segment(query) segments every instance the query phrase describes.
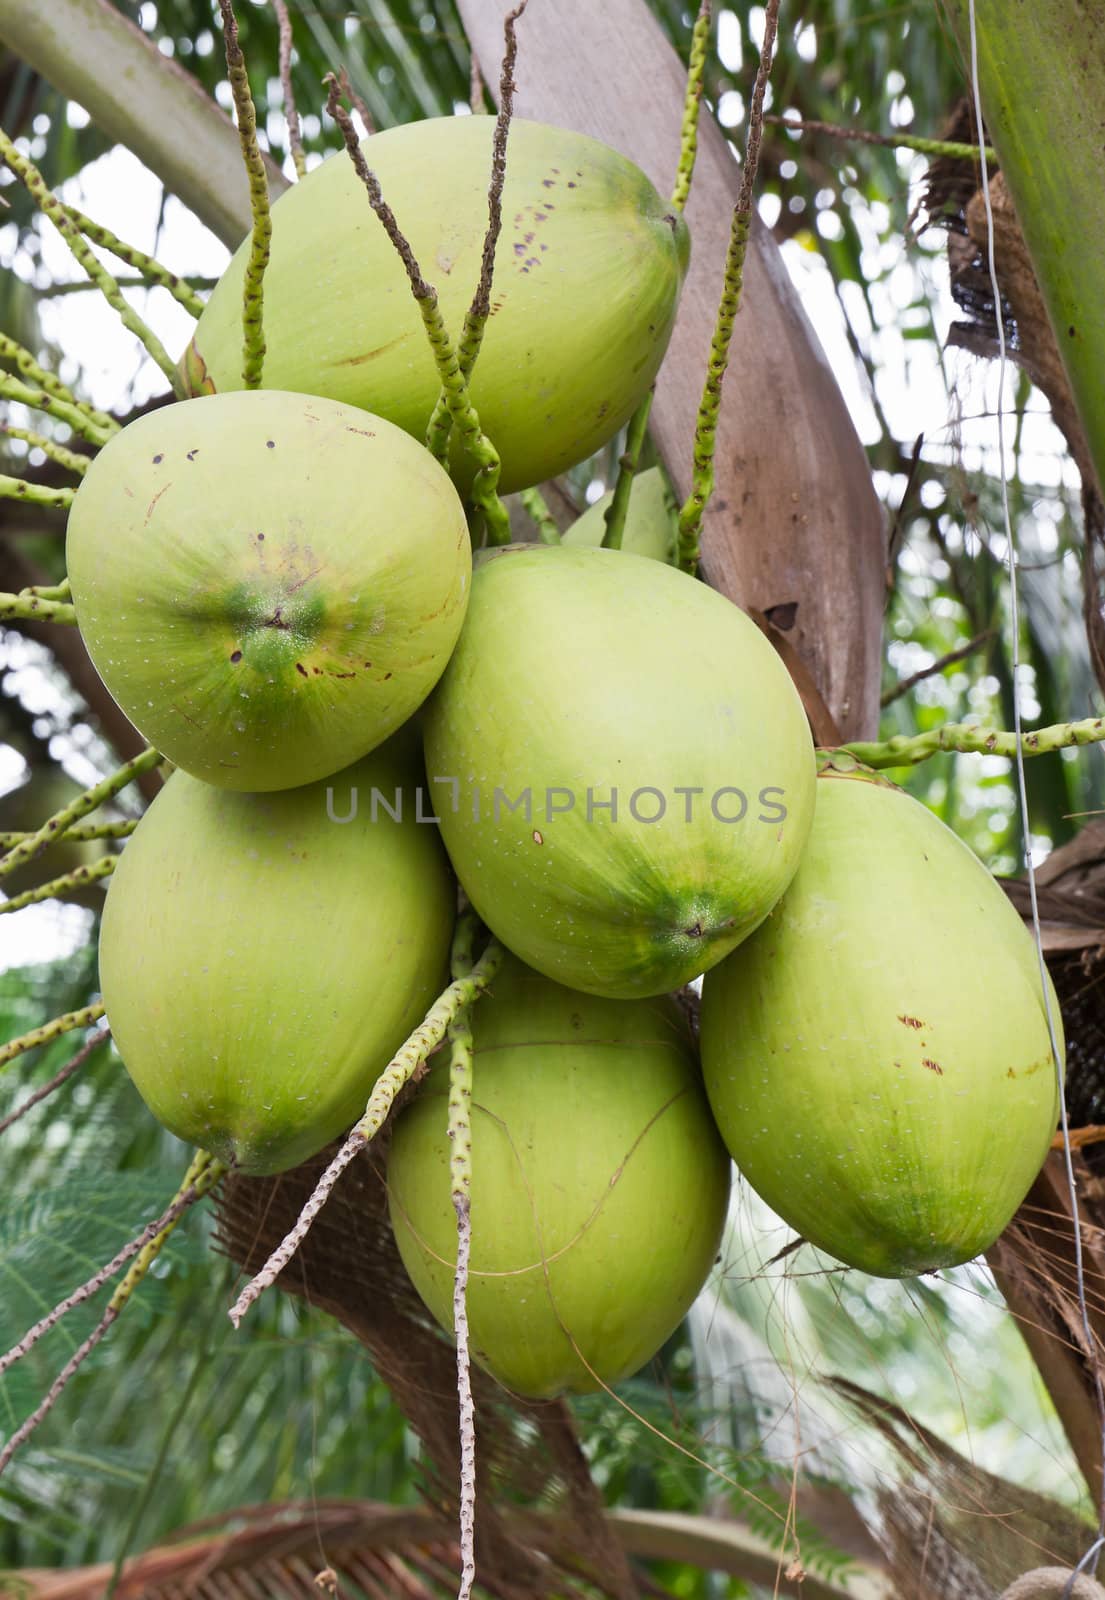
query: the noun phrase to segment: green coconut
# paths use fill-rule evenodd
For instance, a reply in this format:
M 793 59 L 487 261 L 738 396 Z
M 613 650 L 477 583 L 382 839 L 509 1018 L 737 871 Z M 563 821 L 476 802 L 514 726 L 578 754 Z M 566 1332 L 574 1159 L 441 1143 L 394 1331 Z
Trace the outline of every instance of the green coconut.
M 1058 1115 L 1057 1083 L 1034 943 L 999 886 L 964 844 L 924 806 L 890 784 L 828 773 L 818 781 L 815 821 L 798 874 L 761 930 L 704 979 L 701 1029 L 703 1072 L 714 1115 L 739 1169 L 762 1198 L 804 1238 L 847 1264 L 879 1276 L 903 1277 L 968 1261 L 993 1243 L 1020 1204 L 1045 1157 Z M 1059 1006 L 1051 991 L 1052 1018 L 1059 1030 Z
M 99 939 L 100 978 L 108 1019 L 125 1065 L 150 1110 L 171 1132 L 252 1174 L 277 1173 L 308 1158 L 357 1119 L 381 1070 L 423 1016 L 441 988 L 453 922 L 454 888 L 436 833 L 407 812 L 397 822 L 373 792 L 392 803 L 396 788 L 415 783 L 408 737 L 402 736 L 332 780 L 293 790 L 251 796 L 213 787 L 176 772 L 142 818 L 111 881 Z
M 470 1266 L 467 1299 L 472 1356 L 511 1390 L 531 1398 L 586 1391 L 617 1382 L 645 1365 L 678 1325 L 709 1274 L 719 1246 L 730 1185 L 729 1160 L 710 1117 L 686 1025 L 676 1004 L 667 997 L 637 1002 L 603 1000 L 560 987 L 508 958 L 489 993 L 473 1010 L 474 1036 Z M 447 1134 L 448 1068 L 434 1067 L 421 1094 L 398 1119 L 388 1159 L 389 1208 L 401 1255 L 413 1282 L 436 1319 L 451 1333 L 457 1221 L 451 1201 L 450 1144 Z
M 664 562 L 671 563 L 677 536 L 677 524 L 669 505 L 662 470 L 654 466 L 632 479 L 621 549 Z M 581 514 L 563 535 L 563 543 L 574 546 L 601 546 L 606 532 L 605 514 L 613 499 L 612 489 Z
M 451 663 L 423 713 L 427 760 L 443 837 L 461 882 L 480 915 L 505 945 L 544 975 L 590 993 L 634 999 L 672 991 L 719 961 L 765 917 L 795 872 L 812 817 L 816 760 L 802 707 L 786 671 L 756 626 L 725 598 L 674 568 L 621 551 L 560 546 L 510 546 L 477 566 L 467 621 Z
M 483 428 L 501 453 L 503 492 L 549 479 L 595 452 L 626 421 L 655 378 L 670 335 L 689 251 L 687 228 L 632 161 L 584 135 L 515 119 L 508 138 L 502 232 L 496 253 L 492 308 L 471 388 Z M 441 386 L 420 315 L 403 267 L 346 155 L 341 152 L 311 172 L 273 206 L 271 255 L 264 282 L 265 386 L 317 394 L 363 406 L 423 440 Z M 478 282 L 486 227 L 494 118 L 452 116 L 403 125 L 374 136 L 361 146 L 427 279 L 435 286 L 450 337 L 457 340 Z M 191 393 L 242 388 L 242 304 L 248 240 L 235 255 L 204 310 L 180 366 Z M 453 462 L 465 482 L 473 473 L 457 449 Z
M 104 683 L 129 717 L 176 765 L 209 782 L 251 792 L 304 784 L 337 771 L 382 742 L 415 711 L 439 677 L 460 631 L 470 586 L 471 548 L 462 506 L 450 479 L 428 452 L 391 424 L 347 405 L 302 395 L 265 391 L 211 396 L 155 410 L 120 431 L 94 460 L 75 497 L 67 525 L 68 570 L 81 633 Z

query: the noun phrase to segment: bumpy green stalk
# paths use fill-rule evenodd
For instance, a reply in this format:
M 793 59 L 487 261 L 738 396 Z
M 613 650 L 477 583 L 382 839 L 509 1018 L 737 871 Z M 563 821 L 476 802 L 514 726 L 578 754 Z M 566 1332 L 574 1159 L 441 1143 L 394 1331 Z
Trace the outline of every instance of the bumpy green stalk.
M 109 823 L 69 827 L 64 837 L 69 842 L 83 842 L 124 839 L 132 835 L 138 825 L 136 819 Z M 5 851 L 35 836 L 34 832 L 26 830 L 0 832 L 0 851 Z
M 58 585 L 48 585 L 30 586 L 20 591 L 20 595 L 50 601 L 71 601 L 71 588 L 68 578 L 64 578 Z
M 365 1111 L 354 1131 L 366 1144 L 379 1132 L 398 1094 L 444 1037 L 450 1024 L 463 1008 L 470 1005 L 487 986 L 497 972 L 503 958 L 502 947 L 492 940 L 478 962 L 468 974 L 454 980 L 432 1006 L 424 1021 L 413 1033 L 377 1081 Z
M 1105 13 L 1098 4 L 1072 6 L 1071 0 L 1037 0 L 1026 6 L 1018 0 L 975 0 L 979 90 L 988 131 L 1017 215 L 1095 465 L 1099 487 L 1105 488 L 1105 304 L 1101 286 L 1101 242 L 1105 235 L 1105 186 L 1102 182 L 1102 121 L 1105 116 Z M 969 61 L 969 0 L 943 0 L 965 59 Z
M 612 499 L 604 515 L 605 529 L 602 544 L 605 548 L 621 548 L 633 481 L 646 435 L 653 394 L 650 390 L 630 420 L 627 431 L 625 447 L 618 464 L 618 474 Z
M 243 355 L 242 378 L 247 389 L 260 388 L 265 352 L 263 321 L 263 281 L 270 254 L 271 240 L 271 219 L 266 171 L 257 140 L 256 111 L 250 90 L 244 55 L 239 43 L 236 19 L 231 0 L 218 0 L 223 22 L 228 76 L 236 110 L 240 143 L 248 178 L 252 221 L 250 253 L 244 276 L 243 311 Z
M 212 1190 L 228 1170 L 226 1164 L 215 1159 L 207 1151 L 197 1150 L 170 1208 L 170 1218 L 159 1231 L 142 1248 L 109 1302 L 109 1310 L 118 1316 L 159 1255 L 169 1237 L 178 1225 L 189 1206 Z
M 367 164 L 348 113 L 340 104 L 338 82 L 331 72 L 324 81 L 328 84 L 327 110 L 341 130 L 347 151 L 375 212 L 404 265 L 438 371 L 446 406 L 466 452 L 478 467 L 470 495 L 486 517 L 491 544 L 510 543 L 509 515 L 497 492 L 500 469 L 499 455 L 480 427 L 478 416 L 470 401 L 466 379 L 440 313 L 436 292 L 423 276 L 415 255 L 384 198 L 377 178 Z
M 439 308 L 436 293 L 426 285 L 429 294 L 418 298 L 418 305 L 438 370 L 447 409 L 466 454 L 479 465 L 471 488 L 471 498 L 485 515 L 490 543 L 499 545 L 511 542 L 509 515 L 497 491 L 500 469 L 500 458 L 492 443 L 482 431 L 477 414 L 471 403 L 467 383 L 448 336 Z
M 863 765 L 877 769 L 912 766 L 940 752 L 981 753 L 1015 759 L 1017 746 L 1014 732 L 986 729 L 975 725 L 947 723 L 937 729 L 914 736 L 896 736 L 885 742 L 855 742 L 843 747 Z M 1065 748 L 1081 747 L 1105 741 L 1105 718 L 1091 718 L 1055 725 L 1022 734 L 1022 747 L 1025 757 L 1056 752 Z
M 105 1008 L 101 1001 L 58 1017 L 0 1046 L 0 1070 L 28 1051 L 49 1043 L 75 1029 L 89 1026 L 104 1016 Z
M 479 282 L 464 321 L 458 353 L 459 368 L 466 382 L 470 379 L 481 345 L 489 315 L 495 253 L 501 231 L 503 190 L 505 182 L 507 141 L 513 114 L 514 81 L 513 74 L 517 53 L 515 23 L 525 10 L 528 0 L 521 1 L 506 17 L 504 24 L 504 53 L 500 81 L 500 104 L 492 139 L 492 170 L 488 196 L 488 227 L 484 239 Z M 436 402 L 426 435 L 427 447 L 441 463 L 445 461 L 453 417 L 444 390 Z
M 703 0 L 692 33 L 681 135 L 681 143 L 676 180 L 671 199 L 673 208 L 682 213 L 689 195 L 697 153 L 699 117 L 703 90 L 703 79 L 708 47 L 711 19 L 709 0 Z
M 36 291 L 36 298 L 41 300 L 61 298 L 94 290 L 96 286 L 87 282 L 69 282 L 54 284 Z M 115 280 L 120 289 L 138 289 L 150 286 L 147 278 L 136 274 L 118 274 Z M 190 292 L 197 297 L 197 303 L 205 303 L 199 300 L 199 291 L 214 289 L 219 282 L 218 278 L 199 275 L 192 278 L 189 285 Z
M 548 544 L 559 544 L 561 540 L 560 531 L 547 503 L 537 488 L 529 488 L 521 491 L 519 497 L 521 502 L 534 524 L 541 542 Z
M 993 149 L 963 142 L 938 140 L 902 133 L 887 135 L 861 129 L 846 128 L 822 121 L 765 115 L 765 123 L 792 130 L 816 132 L 845 141 L 864 143 L 890 148 L 906 148 L 928 156 L 978 161 L 984 148 L 988 162 L 996 160 Z
M 749 127 L 741 184 L 732 217 L 722 292 L 695 429 L 691 491 L 678 517 L 678 566 L 693 574 L 699 561 L 702 519 L 714 485 L 714 458 L 723 379 L 727 366 L 732 332 L 741 297 L 744 265 L 752 217 L 753 193 L 762 135 L 763 104 L 776 35 L 779 0 L 766 0 L 763 44 L 749 112 Z
M 681 214 L 689 196 L 697 153 L 701 100 L 711 21 L 710 0 L 702 0 L 692 34 L 681 131 L 681 145 L 676 180 L 671 199 L 672 208 Z M 605 528 L 602 544 L 607 548 L 621 548 L 632 485 L 646 434 L 654 395 L 651 388 L 639 405 L 628 425 L 625 449 L 620 457 L 613 498 L 604 516 Z
M 87 866 L 82 867 L 0 903 L 0 915 L 17 911 L 29 905 L 55 898 L 62 898 L 71 891 L 101 880 L 111 875 L 119 859 L 118 855 L 108 855 Z
M 90 218 L 75 207 L 67 204 L 64 209 L 83 235 L 133 268 L 140 283 L 163 288 L 194 317 L 199 319 L 205 304 L 190 284 L 147 253 L 125 242 L 105 226 Z
M 54 373 L 43 367 L 26 348 L 6 334 L 0 332 L 0 358 L 13 362 L 27 383 L 34 389 L 39 389 L 83 413 L 89 420 L 108 435 L 119 430 L 119 423 L 109 415 L 78 399 L 69 387 Z M 95 284 L 79 284 L 80 288 L 94 288 Z
M 497 972 L 503 958 L 503 948 L 492 939 L 469 975 L 452 981 L 376 1081 L 364 1113 L 318 1181 L 295 1224 L 259 1272 L 244 1289 L 228 1314 L 235 1328 L 264 1289 L 270 1286 L 295 1254 L 346 1167 L 356 1158 L 382 1127 L 400 1090 L 415 1077 L 434 1048 L 441 1043 L 453 1019 L 485 989 Z
M 101 291 L 131 333 L 135 335 L 179 395 L 183 394 L 177 369 L 158 338 L 125 299 L 113 277 L 98 259 L 69 215 L 66 207 L 48 187 L 34 163 L 20 153 L 7 135 L 0 129 L 0 156 L 21 181 L 37 206 L 57 227 L 75 259 Z
M 45 435 L 2 421 L 0 425 L 0 432 L 8 437 L 21 440 L 33 448 L 39 449 L 58 464 L 82 477 L 90 464 L 89 458 L 74 452 Z
M 55 508 L 67 508 L 71 505 L 75 490 L 69 488 L 52 489 L 46 486 L 6 475 L 0 474 L 0 497 L 18 499 L 26 503 Z
M 139 775 L 156 767 L 164 759 L 155 748 L 148 748 L 122 766 L 117 771 L 84 792 L 68 805 L 48 819 L 42 826 L 0 860 L 0 879 L 36 856 L 53 841 L 64 836 L 72 824 L 80 820 L 123 789 Z
M 93 444 L 103 447 L 119 429 L 119 425 L 108 418 L 109 427 L 96 420 L 96 416 L 78 402 L 68 401 L 45 386 L 33 387 L 7 373 L 0 372 L 0 397 L 44 412 L 67 424 L 76 432 Z
M 71 604 L 42 598 L 29 592 L 17 594 L 0 592 L 0 620 L 37 620 L 75 626 L 77 621 L 75 609 Z M 38 503 L 68 505 L 68 501 L 39 501 Z M 27 497 L 33 501 L 37 497 Z

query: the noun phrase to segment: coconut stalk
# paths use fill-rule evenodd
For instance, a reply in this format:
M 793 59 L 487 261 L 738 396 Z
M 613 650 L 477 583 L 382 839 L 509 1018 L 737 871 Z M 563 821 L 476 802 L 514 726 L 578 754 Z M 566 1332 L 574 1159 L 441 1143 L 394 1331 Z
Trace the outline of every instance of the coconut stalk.
M 238 135 L 232 123 L 190 74 L 161 55 L 155 42 L 105 0 L 0 0 L 0 40 L 57 89 L 83 106 L 103 133 L 131 149 L 232 250 L 251 227 L 249 193 L 242 171 Z M 272 199 L 289 185 L 275 163 L 265 158 Z
M 975 0 L 979 89 L 988 133 L 1014 205 L 1085 433 L 1099 485 L 1105 484 L 1105 301 L 1102 295 L 1100 243 L 1105 234 L 1105 188 L 1101 180 L 1101 156 L 1105 133 L 1105 4 L 1098 0 L 1072 5 L 1069 0 L 1039 0 L 1027 7 L 1018 0 Z M 969 0 L 943 0 L 944 8 L 970 71 Z

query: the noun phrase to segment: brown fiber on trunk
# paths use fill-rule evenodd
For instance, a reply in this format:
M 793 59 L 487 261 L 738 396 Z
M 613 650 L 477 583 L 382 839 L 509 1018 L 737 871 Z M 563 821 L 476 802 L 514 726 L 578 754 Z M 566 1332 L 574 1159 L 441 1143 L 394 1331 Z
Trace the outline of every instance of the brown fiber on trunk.
M 572 1592 L 587 1580 L 612 1600 L 634 1600 L 638 1592 L 625 1557 L 605 1518 L 602 1496 L 592 1480 L 565 1403 L 513 1400 L 479 1369 L 472 1373 L 476 1409 L 477 1487 L 476 1559 L 479 1584 L 501 1600 L 536 1600 Z M 455 1350 L 426 1312 L 402 1264 L 388 1218 L 385 1182 L 371 1154 L 362 1156 L 346 1170 L 299 1251 L 278 1281 L 280 1290 L 306 1299 L 339 1319 L 367 1349 L 375 1367 L 424 1446 L 425 1496 L 428 1504 L 454 1528 L 458 1517 L 459 1454 Z M 295 1221 L 324 1165 L 334 1153 L 334 1146 L 306 1164 L 276 1178 L 230 1178 L 217 1197 L 219 1246 L 249 1275 L 258 1270 Z M 508 1518 L 506 1505 L 553 1500 L 566 1518 L 571 1534 L 546 1544 Z

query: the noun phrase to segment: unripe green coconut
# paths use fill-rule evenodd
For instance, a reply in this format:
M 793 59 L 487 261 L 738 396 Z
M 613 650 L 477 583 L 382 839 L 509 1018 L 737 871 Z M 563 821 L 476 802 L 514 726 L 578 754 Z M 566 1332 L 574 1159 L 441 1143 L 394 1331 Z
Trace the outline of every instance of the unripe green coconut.
M 467 1299 L 472 1355 L 511 1391 L 538 1398 L 614 1384 L 644 1365 L 677 1327 L 708 1275 L 719 1246 L 730 1185 L 730 1162 L 710 1117 L 687 1028 L 677 1005 L 667 997 L 640 1002 L 602 1000 L 555 985 L 508 957 L 488 994 L 474 1006 L 471 1215 L 471 1255 Z M 448 1067 L 442 1062 L 396 1124 L 388 1165 L 389 1209 L 404 1264 L 433 1315 L 451 1333 L 457 1221 L 451 1200 L 450 1143 L 447 1133 Z
M 108 1018 L 126 1067 L 151 1111 L 171 1132 L 252 1174 L 277 1173 L 308 1158 L 360 1116 L 377 1076 L 435 999 L 443 980 L 454 912 L 454 886 L 435 831 L 408 816 L 398 823 L 370 802 L 374 786 L 386 795 L 415 780 L 409 738 L 402 736 L 325 784 L 253 796 L 214 788 L 177 771 L 139 822 L 110 884 L 100 938 L 100 977 Z
M 723 958 L 765 917 L 795 872 L 812 816 L 815 760 L 803 709 L 784 667 L 755 625 L 725 598 L 677 570 L 626 552 L 560 546 L 510 546 L 479 564 L 465 627 L 449 667 L 423 713 L 427 758 L 444 840 L 465 890 L 485 922 L 508 947 L 544 975 L 592 993 L 633 999 L 672 991 Z
M 655 378 L 669 338 L 689 251 L 687 228 L 631 160 L 580 134 L 517 119 L 511 123 L 490 316 L 471 386 L 483 429 L 501 453 L 503 492 L 541 482 L 594 453 L 626 421 Z M 271 256 L 264 280 L 265 385 L 322 395 L 363 406 L 423 440 L 441 386 L 421 318 L 402 264 L 345 152 L 332 156 L 282 196 L 273 208 Z M 435 287 L 448 333 L 456 344 L 480 276 L 488 207 L 494 118 L 452 116 L 408 124 L 375 135 L 361 146 L 427 280 Z M 242 388 L 242 303 L 248 239 L 237 252 L 205 307 L 181 366 L 191 393 Z M 463 482 L 474 474 L 456 447 L 452 460 Z
M 69 513 L 67 567 L 82 635 L 104 683 L 133 722 L 174 764 L 211 783 L 252 792 L 301 785 L 339 770 L 383 741 L 417 709 L 443 670 L 463 620 L 470 580 L 471 547 L 462 505 L 447 474 L 425 450 L 392 425 L 355 408 L 307 396 L 267 391 L 213 396 L 161 408 L 134 421 L 100 452 L 83 480 Z
M 654 466 L 633 478 L 621 545 L 623 550 L 664 562 L 671 563 L 677 537 L 677 522 L 669 506 L 662 470 Z M 562 543 L 574 546 L 601 546 L 606 533 L 605 514 L 613 499 L 612 489 L 590 507 L 565 531 Z
M 805 1239 L 846 1263 L 878 1276 L 907 1276 L 968 1261 L 993 1243 L 1016 1210 L 1045 1158 L 1058 1114 L 1057 1085 L 1034 944 L 1008 899 L 968 848 L 923 805 L 885 781 L 827 774 L 818 781 L 815 822 L 796 878 L 762 929 L 704 979 L 701 1027 L 703 1071 L 714 1115 L 740 1171 L 768 1204 Z M 1059 1031 L 1059 1006 L 1051 991 L 1052 1016 Z

